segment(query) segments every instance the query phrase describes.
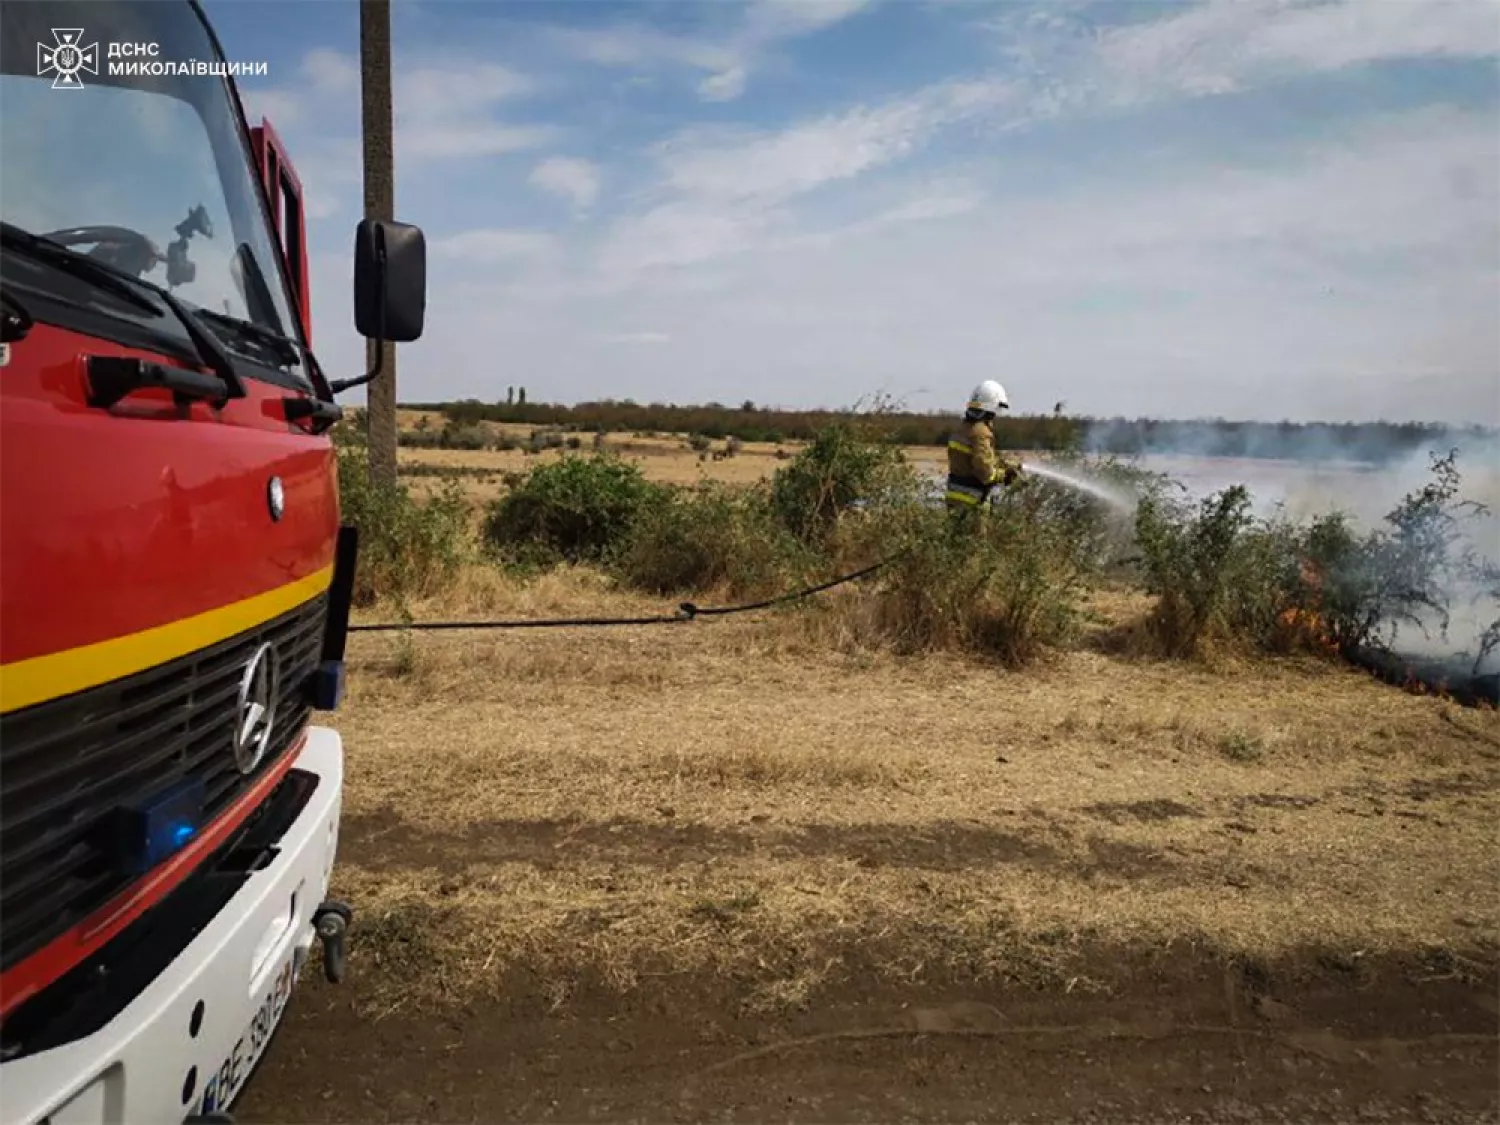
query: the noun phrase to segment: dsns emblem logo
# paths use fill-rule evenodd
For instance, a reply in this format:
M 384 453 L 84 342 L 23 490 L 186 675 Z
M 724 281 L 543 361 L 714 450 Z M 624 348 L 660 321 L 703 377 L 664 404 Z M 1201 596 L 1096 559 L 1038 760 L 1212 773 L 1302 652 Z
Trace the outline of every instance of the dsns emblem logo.
M 239 689 L 233 747 L 236 764 L 243 775 L 251 773 L 260 762 L 269 746 L 275 721 L 280 676 L 279 659 L 271 643 L 263 643 L 245 666 Z
M 98 75 L 99 46 L 97 42 L 86 45 L 82 44 L 83 29 L 53 29 L 54 44 L 37 43 L 37 75 L 43 77 L 50 73 L 55 74 L 52 89 L 83 89 L 83 84 L 79 77 L 80 72 Z

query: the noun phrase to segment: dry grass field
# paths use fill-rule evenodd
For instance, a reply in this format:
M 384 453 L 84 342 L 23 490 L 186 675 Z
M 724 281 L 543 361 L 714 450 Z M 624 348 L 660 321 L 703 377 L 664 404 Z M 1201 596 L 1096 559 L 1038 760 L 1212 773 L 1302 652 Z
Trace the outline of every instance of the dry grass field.
M 665 1096 L 683 1121 L 727 1100 L 749 1121 L 792 1105 L 761 1096 L 767 1064 L 806 1120 L 962 1117 L 994 1092 L 932 1090 L 931 1077 L 1000 1049 L 981 1035 L 1024 1005 L 1034 1023 L 1115 1021 L 1098 1051 L 1120 1070 L 1202 1049 L 1176 1042 L 1170 1028 L 1191 1018 L 1236 1078 L 1220 1091 L 1252 1106 L 1276 1103 L 1250 1057 L 1283 1074 L 1329 1066 L 1397 1116 L 1419 1104 L 1457 1119 L 1495 1109 L 1494 968 L 1500 906 L 1494 794 L 1500 784 L 1500 720 L 1393 690 L 1355 672 L 1307 662 L 1192 671 L 1079 650 L 1019 674 L 948 657 L 901 660 L 840 645 L 817 610 L 654 629 L 359 636 L 353 644 L 352 698 L 335 722 L 347 741 L 350 768 L 337 884 L 360 910 L 351 981 L 335 991 L 312 979 L 250 1108 L 269 1120 L 658 1119 Z M 613 594 L 586 571 L 519 586 L 479 573 L 418 616 L 637 611 L 658 605 Z M 1176 1083 L 1155 1084 L 1148 1067 L 1120 1108 L 1154 1119 L 1185 1108 Z M 856 1108 L 816 1099 L 824 1081 L 850 1092 L 887 1064 L 897 1068 L 889 1098 Z M 714 1066 L 795 1034 L 831 1035 L 825 1044 L 721 1071 Z M 372 1043 L 415 1036 L 427 1043 L 409 1063 L 359 1057 Z M 707 1095 L 663 1063 L 658 1037 L 714 1078 Z M 857 1051 L 871 1020 L 894 1021 L 885 1056 Z M 1101 625 L 1140 611 L 1132 597 L 1100 600 Z M 1071 1079 L 1084 1106 L 1102 1077 L 1086 1067 Z M 1401 1009 L 1401 1043 L 1388 1022 L 1359 1022 L 1388 1006 Z M 964 1040 L 954 1056 L 929 1044 L 951 1032 Z
M 639 466 L 648 479 L 662 484 L 691 485 L 704 480 L 743 485 L 768 478 L 782 462 L 802 446 L 794 441 L 778 445 L 759 442 L 743 443 L 733 457 L 715 459 L 711 452 L 698 453 L 691 448 L 686 435 L 650 435 L 611 434 L 604 446 Z M 532 453 L 522 449 L 500 450 L 429 449 L 401 447 L 397 461 L 417 492 L 429 492 L 443 477 L 435 474 L 441 470 L 451 470 L 469 499 L 483 504 L 503 493 L 505 474 L 523 472 L 538 464 L 556 460 L 570 451 L 563 449 Z M 945 463 L 946 451 L 935 447 L 909 447 L 904 452 L 913 465 L 935 472 Z M 423 418 L 434 431 L 442 429 L 442 416 L 427 412 L 402 410 L 397 419 L 403 430 L 412 431 Z M 535 427 L 486 422 L 483 427 L 494 435 L 524 441 Z M 584 452 L 593 449 L 592 434 L 579 435 Z M 722 451 L 725 443 L 715 442 L 712 449 Z
M 335 989 L 311 972 L 240 1118 L 265 1121 L 1130 1120 L 1494 1120 L 1497 1112 L 1500 716 L 1387 687 L 1356 671 L 1311 658 L 1198 664 L 1127 658 L 1107 641 L 1147 612 L 1143 594 L 1096 593 L 1082 642 L 1017 672 L 959 655 L 898 658 L 847 635 L 836 592 L 802 608 L 660 627 L 357 635 L 351 640 L 351 698 L 332 720 L 347 741 L 348 775 L 336 887 L 357 909 L 349 980 Z M 525 581 L 476 565 L 437 597 L 409 605 L 415 620 L 663 613 L 670 603 L 621 592 L 599 572 L 569 567 Z M 655 480 L 749 479 L 778 463 L 769 447 L 705 466 L 669 438 L 635 454 Z M 515 452 L 402 451 L 404 463 L 521 469 L 537 460 Z

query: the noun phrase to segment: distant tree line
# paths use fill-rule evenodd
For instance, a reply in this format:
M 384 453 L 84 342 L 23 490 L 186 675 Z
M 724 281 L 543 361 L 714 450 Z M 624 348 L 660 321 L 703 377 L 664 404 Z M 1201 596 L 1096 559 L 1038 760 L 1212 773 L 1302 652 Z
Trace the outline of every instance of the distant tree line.
M 997 442 L 1006 449 L 1055 451 L 1069 449 L 1126 456 L 1149 453 L 1301 460 L 1346 459 L 1377 462 L 1447 445 L 1496 440 L 1497 430 L 1480 426 L 1454 427 L 1428 423 L 1311 423 L 1210 420 L 1183 421 L 1069 416 L 1059 406 L 1052 414 L 1012 415 L 996 419 Z M 607 400 L 567 405 L 526 401 L 524 394 L 508 393 L 506 402 L 486 403 L 471 399 L 447 403 L 409 403 L 404 408 L 440 412 L 455 428 L 486 422 L 522 424 L 589 433 L 683 433 L 718 440 L 734 437 L 743 442 L 808 442 L 826 425 L 849 416 L 847 411 L 820 410 L 792 411 L 767 409 L 747 401 L 736 407 L 712 402 L 700 405 L 640 404 L 630 400 Z M 944 444 L 960 422 L 957 415 L 892 411 L 873 416 L 887 442 L 912 446 Z
M 737 407 L 714 403 L 699 405 L 640 404 L 629 400 L 590 402 L 566 405 L 516 400 L 499 403 L 483 403 L 472 399 L 449 403 L 405 403 L 405 409 L 441 412 L 454 425 L 470 425 L 482 421 L 543 426 L 569 431 L 602 433 L 683 433 L 715 440 L 736 438 L 743 442 L 807 442 L 832 422 L 849 418 L 849 412 L 829 410 L 785 411 L 759 407 L 748 401 Z M 1085 432 L 1078 420 L 1056 415 L 1007 417 L 998 423 L 1012 448 L 1059 449 L 1076 446 Z M 959 420 L 952 415 L 884 412 L 872 416 L 885 440 L 902 445 L 943 445 Z

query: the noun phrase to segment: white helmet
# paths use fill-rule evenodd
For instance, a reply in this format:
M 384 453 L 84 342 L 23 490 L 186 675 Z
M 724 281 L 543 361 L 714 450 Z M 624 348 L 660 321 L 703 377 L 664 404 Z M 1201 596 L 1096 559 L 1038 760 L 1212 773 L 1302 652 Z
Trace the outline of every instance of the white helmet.
M 990 413 L 996 413 L 1009 408 L 1008 398 L 1002 384 L 993 380 L 986 380 L 974 388 L 967 406 L 971 410 L 978 410 Z

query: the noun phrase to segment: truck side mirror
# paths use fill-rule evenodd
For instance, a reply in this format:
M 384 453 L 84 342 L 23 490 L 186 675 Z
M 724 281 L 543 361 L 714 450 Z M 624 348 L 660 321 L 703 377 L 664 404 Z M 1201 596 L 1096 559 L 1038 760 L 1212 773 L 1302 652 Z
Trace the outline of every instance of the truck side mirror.
M 426 269 L 425 237 L 419 227 L 402 223 L 365 219 L 356 228 L 354 286 L 355 320 L 357 331 L 366 338 L 402 343 L 416 340 L 422 335 L 425 311 Z

